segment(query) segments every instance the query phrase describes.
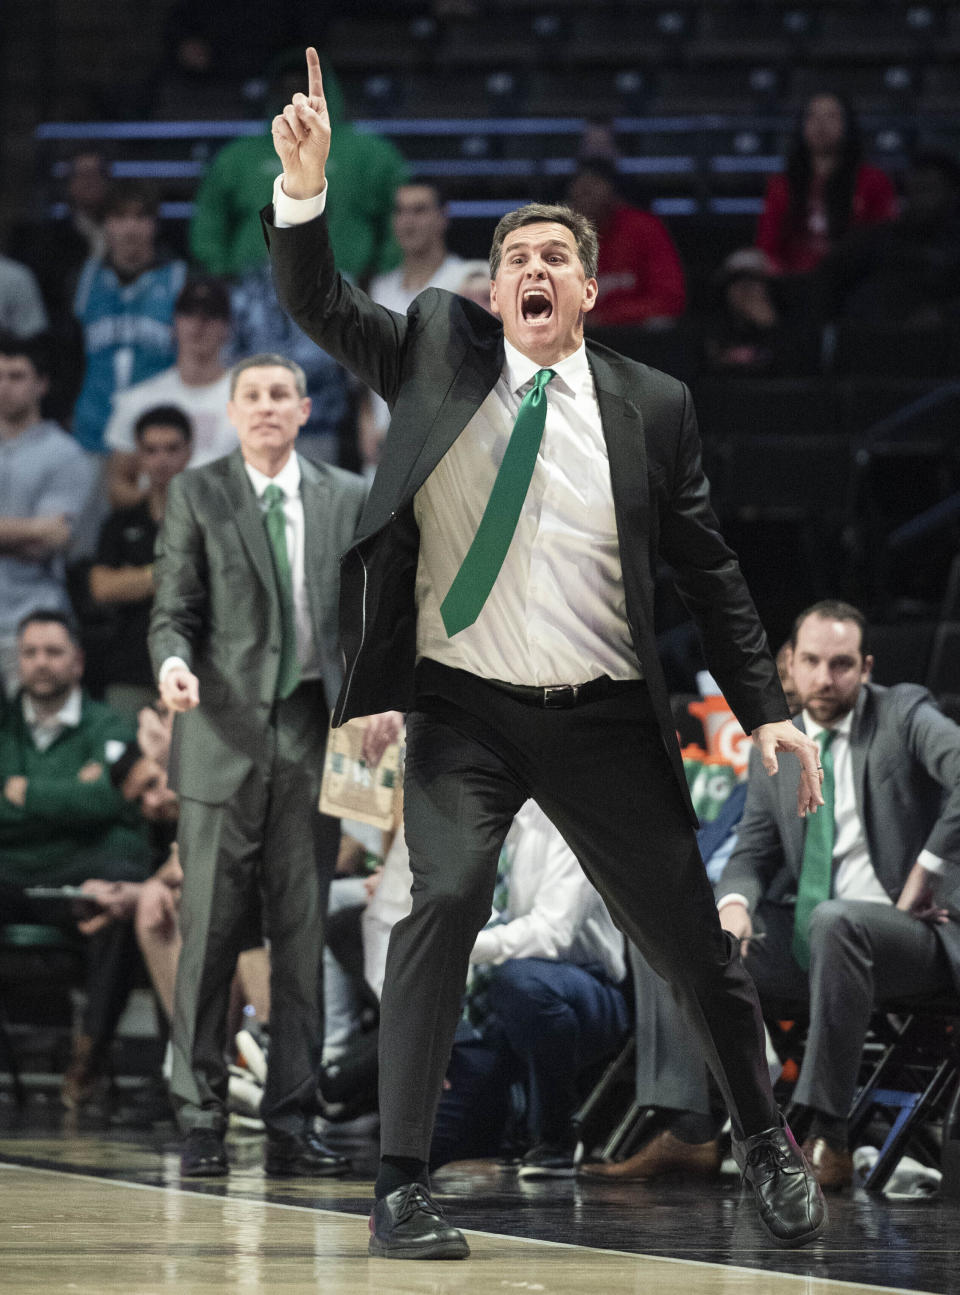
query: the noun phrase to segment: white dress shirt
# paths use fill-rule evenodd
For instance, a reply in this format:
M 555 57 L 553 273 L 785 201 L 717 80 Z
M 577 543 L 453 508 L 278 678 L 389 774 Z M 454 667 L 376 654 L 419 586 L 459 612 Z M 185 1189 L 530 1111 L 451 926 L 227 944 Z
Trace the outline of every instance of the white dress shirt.
M 441 604 L 479 525 L 521 401 L 540 366 L 505 341 L 506 360 L 499 381 L 416 496 L 413 509 L 421 532 L 417 582 L 417 654 L 486 678 L 531 685 L 579 684 L 604 674 L 622 681 L 641 677 L 627 619 L 608 458 L 593 381 L 584 347 L 553 366 L 556 375 L 546 388 L 547 412 L 542 442 L 517 529 L 494 587 L 475 623 L 448 640 L 440 614 Z M 274 187 L 274 221 L 280 228 L 313 219 L 324 211 L 326 192 L 307 200 L 293 200 L 283 192 L 279 176 Z
M 287 547 L 291 571 L 297 656 L 301 680 L 321 678 L 321 664 L 314 639 L 305 574 L 305 523 L 302 499 L 300 492 L 301 471 L 297 453 L 292 453 L 282 469 L 272 479 L 245 461 L 244 466 L 257 498 L 261 511 L 265 514 L 268 508 L 262 497 L 268 485 L 275 484 L 283 491 Z M 158 676 L 161 685 L 168 672 L 175 667 L 189 668 L 180 657 L 171 656 L 162 663 Z
M 474 538 L 488 500 L 520 405 L 540 367 L 505 341 L 506 360 L 500 379 L 414 498 L 414 510 L 420 533 L 417 581 L 417 654 L 489 679 L 532 685 L 578 684 L 605 674 L 620 681 L 640 676 L 628 625 L 608 459 L 594 386 L 584 347 L 552 366 L 555 375 L 545 389 L 547 412 L 542 442 L 514 536 L 492 589 L 475 623 L 448 639 L 439 608 Z
M 268 477 L 245 460 L 244 465 L 263 514 L 268 510 L 263 496 L 269 485 L 274 484 L 283 490 L 287 548 L 291 571 L 297 653 L 301 679 L 313 679 L 321 677 L 321 669 L 315 644 L 305 574 L 305 524 L 303 504 L 300 491 L 301 481 L 300 463 L 296 453 L 292 453 L 286 463 L 274 477 Z
M 850 710 L 833 728 L 834 736 L 830 748 L 833 765 L 834 794 L 833 894 L 836 898 L 868 901 L 888 904 L 892 902 L 879 880 L 871 862 L 863 823 L 856 803 L 850 740 L 853 716 Z M 819 745 L 823 728 L 804 710 L 803 717 L 806 733 Z
M 578 965 L 602 964 L 610 980 L 618 984 L 626 974 L 623 936 L 615 926 L 606 907 L 561 836 L 536 803 L 529 800 L 520 808 L 503 846 L 510 864 L 506 920 L 485 928 L 478 934 L 470 956 L 470 964 L 500 964 L 511 959 L 531 957 L 553 959 Z

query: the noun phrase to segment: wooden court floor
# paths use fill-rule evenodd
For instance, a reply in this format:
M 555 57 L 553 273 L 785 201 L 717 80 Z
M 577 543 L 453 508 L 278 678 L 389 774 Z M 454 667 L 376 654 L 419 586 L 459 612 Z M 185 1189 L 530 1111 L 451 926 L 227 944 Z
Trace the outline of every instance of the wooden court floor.
M 521 1183 L 508 1169 L 483 1162 L 447 1168 L 435 1176 L 434 1188 L 453 1219 L 468 1232 L 473 1255 L 467 1262 L 394 1262 L 367 1258 L 367 1219 L 375 1145 L 369 1135 L 360 1140 L 329 1135 L 354 1157 L 357 1173 L 342 1182 L 284 1182 L 264 1178 L 258 1136 L 231 1136 L 232 1175 L 226 1180 L 181 1186 L 177 1173 L 177 1141 L 172 1125 L 134 1131 L 98 1120 L 74 1125 L 46 1111 L 19 1116 L 0 1109 L 0 1292 L 47 1292 L 234 1295 L 315 1292 L 331 1295 L 467 1292 L 483 1295 L 525 1291 L 554 1295 L 851 1295 L 872 1291 L 960 1295 L 960 1205 L 932 1200 L 896 1204 L 855 1193 L 831 1199 L 831 1227 L 823 1239 L 801 1251 L 779 1251 L 764 1238 L 734 1176 L 703 1188 L 677 1181 L 651 1186 L 581 1182 Z

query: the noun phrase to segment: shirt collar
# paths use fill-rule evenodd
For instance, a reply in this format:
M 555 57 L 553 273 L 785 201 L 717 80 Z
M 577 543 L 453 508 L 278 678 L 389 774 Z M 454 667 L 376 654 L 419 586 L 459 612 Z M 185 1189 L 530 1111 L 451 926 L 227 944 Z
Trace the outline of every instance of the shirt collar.
M 300 493 L 301 471 L 298 456 L 294 451 L 281 470 L 273 477 L 268 477 L 248 462 L 244 461 L 246 471 L 255 491 L 257 498 L 261 499 L 268 485 L 273 484 L 279 486 L 287 498 L 296 498 Z
M 504 338 L 505 359 L 504 374 L 510 390 L 515 393 L 528 384 L 542 367 L 551 367 L 556 375 L 551 381 L 551 386 L 560 380 L 572 395 L 581 389 L 585 379 L 589 378 L 589 367 L 584 343 L 572 354 L 549 366 L 543 366 L 530 359 Z
M 836 734 L 849 740 L 851 734 L 853 718 L 853 710 L 849 710 L 839 722 L 832 726 L 832 731 Z M 820 725 L 810 716 L 808 711 L 804 710 L 803 716 L 805 731 L 814 741 L 819 741 L 820 734 L 824 731 L 824 726 Z
M 74 687 L 61 708 L 55 715 L 42 719 L 38 715 L 32 700 L 25 692 L 22 696 L 22 703 L 24 720 L 31 729 L 38 726 L 52 729 L 58 727 L 78 727 L 81 721 L 82 695 L 80 687 Z

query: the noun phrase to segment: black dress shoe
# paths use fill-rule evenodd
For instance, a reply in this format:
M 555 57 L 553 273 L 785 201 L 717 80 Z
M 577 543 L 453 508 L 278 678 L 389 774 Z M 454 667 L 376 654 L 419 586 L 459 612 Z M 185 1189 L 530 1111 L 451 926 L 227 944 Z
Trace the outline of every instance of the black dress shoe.
M 194 1128 L 188 1132 L 181 1154 L 180 1169 L 181 1177 L 221 1177 L 228 1174 L 229 1167 L 222 1135 L 211 1129 L 203 1128 Z
M 396 1259 L 461 1259 L 469 1256 L 469 1247 L 462 1233 L 447 1222 L 442 1210 L 422 1184 L 410 1183 L 395 1190 L 376 1202 L 370 1221 L 369 1253 L 373 1256 Z
M 827 1218 L 826 1206 L 819 1184 L 786 1123 L 779 1127 L 770 1128 L 741 1142 L 733 1141 L 733 1152 L 744 1181 L 752 1187 L 757 1204 L 759 1221 L 774 1242 L 783 1247 L 799 1247 L 813 1240 L 823 1231 Z
M 345 1175 L 351 1168 L 350 1160 L 329 1148 L 313 1132 L 300 1135 L 288 1135 L 268 1134 L 265 1161 L 265 1171 L 268 1176 L 279 1177 L 333 1177 Z

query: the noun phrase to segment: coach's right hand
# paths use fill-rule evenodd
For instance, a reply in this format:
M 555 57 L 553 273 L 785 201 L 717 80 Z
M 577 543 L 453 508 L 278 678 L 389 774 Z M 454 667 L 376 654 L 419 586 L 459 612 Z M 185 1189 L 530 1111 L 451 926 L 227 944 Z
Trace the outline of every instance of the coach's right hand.
M 306 50 L 308 94 L 297 93 L 290 104 L 272 121 L 272 135 L 275 149 L 283 166 L 282 189 L 289 197 L 302 200 L 320 195 L 325 186 L 325 166 L 330 147 L 331 126 L 323 91 L 319 57 L 314 46 Z
M 159 688 L 161 698 L 173 712 L 186 712 L 199 706 L 199 682 L 196 676 L 184 666 L 176 666 L 166 671 Z

